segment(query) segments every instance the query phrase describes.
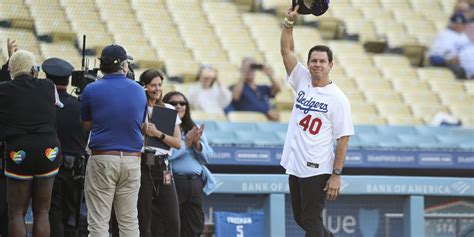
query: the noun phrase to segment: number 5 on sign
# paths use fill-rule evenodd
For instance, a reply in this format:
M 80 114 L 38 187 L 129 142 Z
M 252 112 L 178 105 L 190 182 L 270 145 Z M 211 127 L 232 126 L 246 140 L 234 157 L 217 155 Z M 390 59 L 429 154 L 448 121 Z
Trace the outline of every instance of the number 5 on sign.
M 245 226 L 241 225 L 236 225 L 236 237 L 244 237 L 244 229 L 243 227 Z
M 318 118 L 312 118 L 312 116 L 310 115 L 308 115 L 301 120 L 300 119 L 299 125 L 302 126 L 304 131 L 306 131 L 308 130 L 310 134 L 315 135 L 319 133 L 322 123 L 322 121 Z

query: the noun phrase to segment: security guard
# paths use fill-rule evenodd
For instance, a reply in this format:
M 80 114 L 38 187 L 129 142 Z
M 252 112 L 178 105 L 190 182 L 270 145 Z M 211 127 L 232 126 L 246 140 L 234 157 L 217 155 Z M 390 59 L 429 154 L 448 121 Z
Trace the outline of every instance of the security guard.
M 86 154 L 86 147 L 88 135 L 83 129 L 80 122 L 80 103 L 77 98 L 67 93 L 66 89 L 74 67 L 66 61 L 58 58 L 51 58 L 43 61 L 42 68 L 45 73 L 47 78 L 53 81 L 56 86 L 60 100 L 65 106 L 61 109 L 57 109 L 57 132 L 59 140 L 61 144 L 63 161 L 60 168 L 59 173 L 56 177 L 53 189 L 53 193 L 50 212 L 51 237 L 58 237 L 69 236 L 73 237 L 78 236 L 79 213 L 81 198 L 83 190 L 83 171 Z

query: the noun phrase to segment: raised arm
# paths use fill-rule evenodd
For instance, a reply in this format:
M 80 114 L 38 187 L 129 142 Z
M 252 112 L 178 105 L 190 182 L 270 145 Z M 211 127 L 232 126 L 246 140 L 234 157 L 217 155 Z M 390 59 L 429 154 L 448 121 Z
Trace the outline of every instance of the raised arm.
M 290 75 L 294 68 L 298 63 L 296 55 L 294 51 L 293 30 L 293 25 L 298 15 L 297 9 L 298 11 L 299 7 L 297 4 L 293 10 L 292 7 L 289 8 L 285 18 L 281 35 L 281 53 L 283 60 L 284 65 L 288 76 Z

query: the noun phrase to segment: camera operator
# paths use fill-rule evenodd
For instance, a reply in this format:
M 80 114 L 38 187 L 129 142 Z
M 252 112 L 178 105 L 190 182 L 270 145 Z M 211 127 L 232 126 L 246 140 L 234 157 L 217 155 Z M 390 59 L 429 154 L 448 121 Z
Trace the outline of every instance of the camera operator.
M 127 55 L 125 49 L 118 45 L 109 45 L 102 50 L 100 61 L 100 69 L 105 77 L 86 86 L 81 96 L 81 117 L 84 129 L 91 130 L 89 147 L 92 154 L 87 164 L 84 187 L 86 202 L 88 209 L 88 229 L 91 237 L 100 236 L 108 236 L 109 223 L 111 211 L 113 204 L 119 227 L 120 236 L 139 237 L 139 232 L 137 215 L 137 202 L 140 185 L 140 163 L 141 151 L 144 142 L 142 134 L 142 128 L 144 124 L 147 105 L 147 101 L 144 89 L 137 83 L 125 77 L 128 71 Z
M 269 66 L 256 63 L 254 59 L 248 57 L 243 59 L 240 70 L 241 70 L 241 77 L 238 83 L 231 87 L 232 93 L 232 104 L 226 109 L 227 113 L 233 110 L 240 111 L 253 111 L 260 112 L 266 115 L 269 120 L 275 121 L 279 121 L 279 114 L 272 106 L 269 99 L 275 97 L 277 93 L 279 93 L 281 89 L 280 85 L 273 76 L 273 71 Z M 271 86 L 265 85 L 257 85 L 255 81 L 255 70 L 262 70 L 267 75 L 271 82 Z
M 87 132 L 83 130 L 80 120 L 80 104 L 77 98 L 67 93 L 66 89 L 73 69 L 72 65 L 66 61 L 58 58 L 51 58 L 43 61 L 42 68 L 45 73 L 47 78 L 53 81 L 56 87 L 60 100 L 65 106 L 61 109 L 57 109 L 57 115 L 56 120 L 58 137 L 61 144 L 63 158 L 59 172 L 55 179 L 49 216 L 51 225 L 51 237 L 59 237 L 68 236 L 73 237 L 77 236 L 78 221 L 81 195 L 83 190 L 83 170 L 86 153 L 86 147 L 88 136 Z

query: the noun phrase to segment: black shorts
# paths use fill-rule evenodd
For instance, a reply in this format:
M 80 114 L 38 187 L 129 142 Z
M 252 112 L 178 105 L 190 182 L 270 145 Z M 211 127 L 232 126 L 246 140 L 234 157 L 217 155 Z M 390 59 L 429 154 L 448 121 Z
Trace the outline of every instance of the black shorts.
M 5 175 L 10 178 L 24 180 L 30 180 L 36 177 L 48 177 L 56 175 L 59 169 L 59 162 L 61 158 L 61 154 L 58 139 L 56 134 L 29 134 L 27 135 L 21 135 L 10 138 L 7 139 L 6 150 L 6 160 Z

